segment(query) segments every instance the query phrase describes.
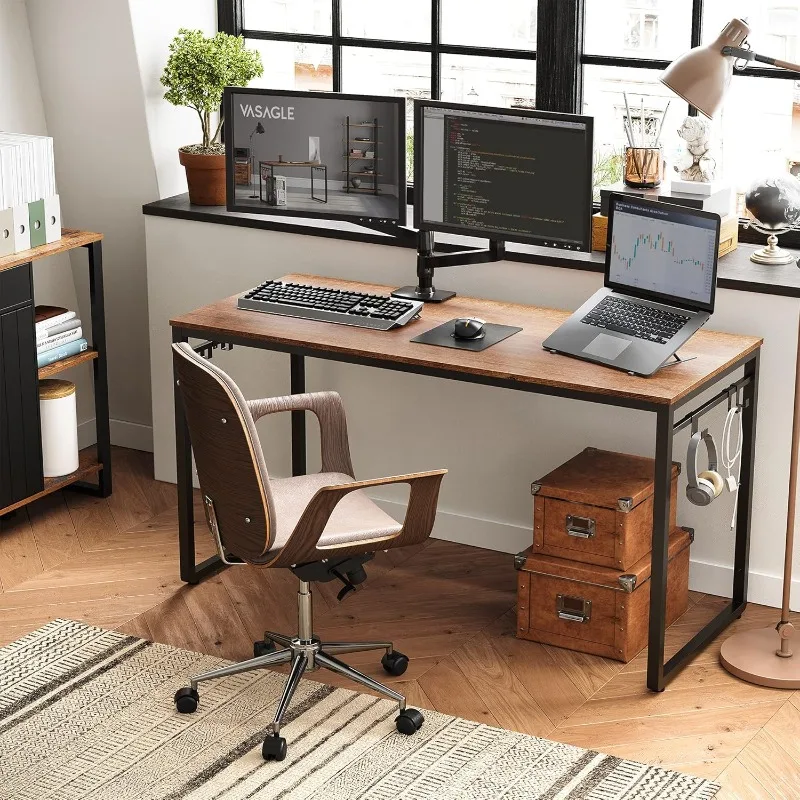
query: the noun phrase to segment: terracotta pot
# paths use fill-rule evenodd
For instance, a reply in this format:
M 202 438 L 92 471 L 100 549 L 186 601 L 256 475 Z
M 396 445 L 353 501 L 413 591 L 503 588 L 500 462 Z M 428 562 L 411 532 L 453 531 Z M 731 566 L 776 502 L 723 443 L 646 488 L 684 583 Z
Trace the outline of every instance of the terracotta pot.
M 190 202 L 197 205 L 213 206 L 226 204 L 226 188 L 225 155 L 194 154 L 179 150 L 179 159 L 186 171 Z

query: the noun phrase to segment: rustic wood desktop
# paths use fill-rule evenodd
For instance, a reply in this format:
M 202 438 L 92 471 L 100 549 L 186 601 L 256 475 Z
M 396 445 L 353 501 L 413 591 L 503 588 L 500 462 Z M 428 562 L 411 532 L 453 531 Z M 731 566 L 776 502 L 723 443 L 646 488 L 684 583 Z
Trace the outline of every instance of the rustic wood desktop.
M 269 167 L 269 179 L 274 182 L 275 171 L 275 167 L 281 167 L 290 168 L 294 167 L 309 168 L 311 181 L 310 193 L 311 199 L 321 203 L 328 203 L 328 174 L 327 165 L 316 161 L 294 161 L 290 162 L 284 161 L 259 161 L 259 198 L 262 202 L 266 201 L 263 190 L 263 166 Z M 314 195 L 314 178 L 315 170 L 322 172 L 325 192 L 323 199 Z
M 419 319 L 393 331 L 380 331 L 239 310 L 236 295 L 172 319 L 173 341 L 206 340 L 195 348 L 209 357 L 216 345 L 236 345 L 290 353 L 291 393 L 305 392 L 305 356 L 521 390 L 655 413 L 655 480 L 647 687 L 662 692 L 669 677 L 743 612 L 746 606 L 760 347 L 760 338 L 700 330 L 680 353 L 687 360 L 667 366 L 648 379 L 544 351 L 541 342 L 568 316 L 570 312 L 458 296 L 444 304 L 426 304 Z M 744 404 L 741 485 L 737 503 L 732 602 L 665 663 L 665 626 L 672 453 L 674 434 L 717 405 L 730 399 L 736 393 Z M 195 564 L 191 445 L 182 405 L 176 390 L 175 402 L 181 579 L 194 584 L 221 566 L 218 556 Z M 424 331 L 460 316 L 477 316 L 495 323 L 523 327 L 521 332 L 481 352 L 435 347 L 409 341 Z M 292 412 L 292 469 L 295 476 L 306 472 L 306 436 L 304 412 Z M 289 275 L 287 280 L 369 293 L 390 293 L 390 287 L 302 275 Z M 744 375 L 676 421 L 676 412 L 707 389 L 743 367 Z

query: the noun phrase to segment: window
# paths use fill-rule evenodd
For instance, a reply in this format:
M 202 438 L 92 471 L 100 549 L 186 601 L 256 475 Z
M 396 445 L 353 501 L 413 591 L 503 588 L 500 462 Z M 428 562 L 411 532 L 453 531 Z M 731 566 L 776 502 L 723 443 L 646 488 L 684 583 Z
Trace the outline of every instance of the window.
M 627 94 L 634 127 L 654 137 L 659 129 L 669 169 L 682 145 L 675 132 L 690 109 L 659 82 L 660 74 L 670 61 L 694 45 L 712 40 L 733 16 L 746 18 L 753 31 L 748 41 L 757 53 L 796 62 L 800 61 L 800 0 L 497 0 L 467 3 L 463 0 L 393 0 L 369 3 L 358 0 L 218 0 L 222 29 L 242 35 L 262 52 L 265 68 L 261 86 L 397 95 L 503 107 L 529 107 L 586 113 L 595 117 L 595 190 L 621 178 L 621 157 L 627 138 L 622 122 L 626 114 L 623 92 Z M 720 171 L 739 191 L 767 172 L 790 169 L 800 173 L 800 75 L 760 64 L 736 73 L 716 131 L 722 142 L 717 151 Z M 408 153 L 414 149 L 410 124 L 407 128 Z

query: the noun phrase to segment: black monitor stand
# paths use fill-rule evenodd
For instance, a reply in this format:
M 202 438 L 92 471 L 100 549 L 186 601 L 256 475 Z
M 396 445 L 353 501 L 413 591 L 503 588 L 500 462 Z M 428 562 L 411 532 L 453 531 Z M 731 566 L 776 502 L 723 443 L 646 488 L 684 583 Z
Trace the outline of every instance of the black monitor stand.
M 491 239 L 489 249 L 483 250 L 466 250 L 447 253 L 435 253 L 435 240 L 434 233 L 429 231 L 419 231 L 417 265 L 418 285 L 403 287 L 392 292 L 392 297 L 438 303 L 446 301 L 455 296 L 456 292 L 445 290 L 437 290 L 433 285 L 434 269 L 439 268 L 491 262 L 502 260 L 505 255 L 505 241 Z

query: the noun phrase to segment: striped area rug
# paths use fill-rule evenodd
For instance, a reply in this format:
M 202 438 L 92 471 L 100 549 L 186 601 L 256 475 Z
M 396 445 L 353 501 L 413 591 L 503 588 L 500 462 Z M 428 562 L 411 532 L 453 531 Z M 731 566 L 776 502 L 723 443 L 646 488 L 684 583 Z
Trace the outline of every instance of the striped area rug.
M 395 731 L 396 706 L 391 702 L 310 681 L 300 683 L 284 729 L 289 752 L 285 762 L 264 762 L 259 751 L 285 678 L 265 670 L 202 685 L 200 710 L 192 715 L 179 715 L 173 708 L 172 695 L 191 675 L 224 663 L 217 659 L 65 620 L 57 620 L 0 650 L 0 799 L 9 800 L 297 800 L 409 799 L 420 800 L 530 800 L 534 798 L 604 800 L 712 798 L 720 787 L 702 779 L 425 710 L 426 722 L 419 733 L 408 738 Z

